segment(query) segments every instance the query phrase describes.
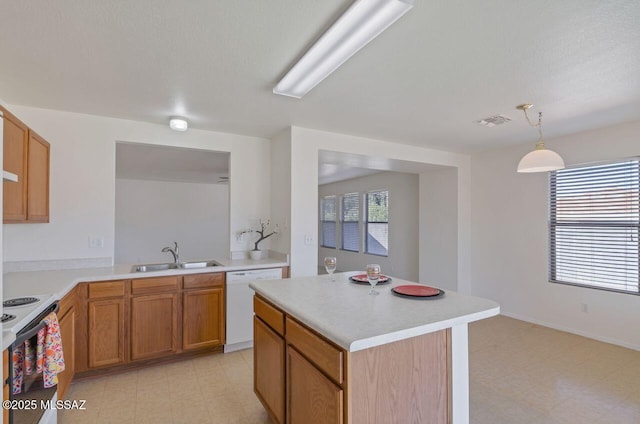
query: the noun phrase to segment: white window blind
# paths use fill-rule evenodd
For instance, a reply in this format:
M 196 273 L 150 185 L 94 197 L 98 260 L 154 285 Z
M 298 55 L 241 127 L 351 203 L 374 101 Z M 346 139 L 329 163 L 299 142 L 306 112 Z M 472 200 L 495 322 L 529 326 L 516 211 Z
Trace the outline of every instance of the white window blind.
M 321 209 L 320 213 L 321 219 L 321 227 L 322 239 L 321 246 L 331 248 L 336 248 L 336 232 L 337 228 L 336 221 L 337 217 L 336 208 L 336 196 L 326 196 L 321 199 Z
M 341 236 L 342 240 L 342 250 L 357 252 L 359 252 L 359 220 L 359 193 L 349 193 L 342 196 Z
M 576 167 L 555 171 L 550 174 L 550 258 L 549 277 L 552 282 L 565 283 L 638 294 L 639 252 L 640 198 L 639 193 L 640 167 L 638 158 L 620 162 Z
M 388 190 L 383 190 L 379 191 L 373 191 L 366 194 L 366 227 L 365 250 L 366 253 L 384 256 L 388 256 L 388 234 L 389 230 L 388 225 Z

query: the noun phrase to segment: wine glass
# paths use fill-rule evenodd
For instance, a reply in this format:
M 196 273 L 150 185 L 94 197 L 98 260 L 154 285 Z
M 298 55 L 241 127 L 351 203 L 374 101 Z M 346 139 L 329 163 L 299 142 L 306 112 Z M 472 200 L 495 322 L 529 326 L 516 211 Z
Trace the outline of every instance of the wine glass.
M 379 280 L 381 273 L 381 269 L 380 265 L 376 264 L 368 264 L 366 267 L 366 273 L 368 281 L 371 286 L 371 290 L 369 291 L 369 295 L 377 295 L 380 293 L 375 290 L 375 287 Z
M 337 265 L 337 258 L 335 257 L 326 257 L 325 256 L 324 261 L 325 268 L 328 274 L 330 274 L 331 281 L 335 281 L 335 277 L 333 275 L 336 269 Z

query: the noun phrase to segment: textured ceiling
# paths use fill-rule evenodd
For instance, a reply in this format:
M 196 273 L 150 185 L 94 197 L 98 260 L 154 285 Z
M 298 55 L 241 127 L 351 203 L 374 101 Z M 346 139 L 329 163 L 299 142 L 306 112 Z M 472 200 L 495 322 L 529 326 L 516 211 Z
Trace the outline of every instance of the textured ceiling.
M 141 0 L 129 2 L 62 0 L 50 2 L 3 1 L 0 17 L 0 98 L 9 103 L 162 123 L 171 115 L 184 115 L 192 122 L 190 127 L 269 137 L 291 124 L 398 142 L 467 152 L 535 140 L 535 133 L 513 107 L 528 101 L 544 112 L 544 135 L 548 138 L 640 118 L 640 0 L 567 0 L 563 1 L 463 0 L 434 1 L 416 0 L 414 8 L 301 100 L 272 95 L 272 87 L 312 42 L 352 3 L 348 0 L 193 1 Z M 500 112 L 514 119 L 511 123 L 493 128 L 479 127 L 472 122 Z

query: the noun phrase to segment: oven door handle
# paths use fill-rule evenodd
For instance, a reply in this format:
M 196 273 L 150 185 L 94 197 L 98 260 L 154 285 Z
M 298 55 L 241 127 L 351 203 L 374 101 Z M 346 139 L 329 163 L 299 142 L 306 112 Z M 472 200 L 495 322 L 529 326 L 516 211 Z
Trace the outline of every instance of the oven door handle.
M 18 346 L 24 342 L 25 340 L 29 339 L 38 333 L 42 329 L 46 327 L 45 321 L 40 321 L 37 325 L 31 328 L 23 333 L 18 333 L 14 342 L 13 343 L 14 346 Z M 51 307 L 42 314 L 42 320 L 52 312 L 59 312 L 59 306 L 57 302 Z

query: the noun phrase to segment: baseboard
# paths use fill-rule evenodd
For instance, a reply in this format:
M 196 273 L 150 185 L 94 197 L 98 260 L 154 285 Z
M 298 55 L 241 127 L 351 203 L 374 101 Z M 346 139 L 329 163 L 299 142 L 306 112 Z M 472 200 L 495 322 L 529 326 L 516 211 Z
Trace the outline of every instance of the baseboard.
M 563 326 L 524 316 L 508 312 L 501 310 L 501 315 L 543 326 L 589 338 L 603 342 L 635 350 L 640 351 L 640 345 L 636 345 L 609 338 Z
M 253 340 L 242 342 L 232 344 L 228 344 L 224 345 L 224 353 L 227 353 L 236 351 L 241 350 L 248 349 L 253 347 Z

